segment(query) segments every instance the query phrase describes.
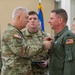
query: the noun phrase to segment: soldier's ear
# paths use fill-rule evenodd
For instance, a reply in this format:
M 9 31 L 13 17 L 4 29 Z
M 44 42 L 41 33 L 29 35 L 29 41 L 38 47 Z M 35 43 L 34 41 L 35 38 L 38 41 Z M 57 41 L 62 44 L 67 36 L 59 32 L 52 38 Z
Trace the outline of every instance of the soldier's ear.
M 21 16 L 19 15 L 18 14 L 17 19 L 20 20 Z
M 61 18 L 59 18 L 59 23 L 62 23 L 63 19 Z

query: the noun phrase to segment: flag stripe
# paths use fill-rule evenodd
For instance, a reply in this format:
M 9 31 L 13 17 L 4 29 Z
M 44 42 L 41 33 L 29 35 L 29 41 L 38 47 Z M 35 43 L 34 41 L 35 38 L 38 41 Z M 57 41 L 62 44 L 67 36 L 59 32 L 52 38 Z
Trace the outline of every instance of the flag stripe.
M 73 39 L 67 39 L 66 42 L 66 44 L 72 44 L 73 43 Z

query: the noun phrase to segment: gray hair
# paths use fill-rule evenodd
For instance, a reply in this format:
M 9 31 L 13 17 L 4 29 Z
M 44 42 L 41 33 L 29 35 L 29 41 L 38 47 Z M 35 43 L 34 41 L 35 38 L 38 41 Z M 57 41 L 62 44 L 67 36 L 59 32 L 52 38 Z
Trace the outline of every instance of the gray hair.
M 20 11 L 24 11 L 28 12 L 28 9 L 27 9 L 23 7 L 20 6 L 16 8 L 13 10 L 12 17 L 12 19 L 14 19 L 18 13 L 22 12 Z

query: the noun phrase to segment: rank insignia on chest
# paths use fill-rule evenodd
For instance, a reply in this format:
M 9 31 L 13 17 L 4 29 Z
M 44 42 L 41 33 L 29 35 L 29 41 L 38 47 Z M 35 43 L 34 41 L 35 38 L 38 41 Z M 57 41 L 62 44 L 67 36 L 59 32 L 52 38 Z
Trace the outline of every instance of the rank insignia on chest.
M 66 42 L 66 44 L 73 44 L 74 40 L 73 42 L 73 39 L 67 39 Z
M 22 37 L 18 34 L 14 34 L 14 37 L 16 38 L 20 38 Z

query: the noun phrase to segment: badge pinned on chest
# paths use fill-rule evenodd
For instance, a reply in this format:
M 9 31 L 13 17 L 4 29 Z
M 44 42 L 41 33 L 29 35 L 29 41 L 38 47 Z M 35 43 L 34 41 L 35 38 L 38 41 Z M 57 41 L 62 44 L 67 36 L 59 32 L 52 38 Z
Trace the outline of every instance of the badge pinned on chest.
M 56 41 L 54 42 L 55 46 L 58 42 Z

